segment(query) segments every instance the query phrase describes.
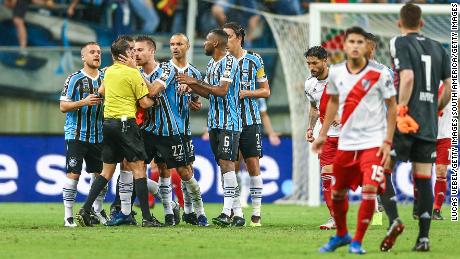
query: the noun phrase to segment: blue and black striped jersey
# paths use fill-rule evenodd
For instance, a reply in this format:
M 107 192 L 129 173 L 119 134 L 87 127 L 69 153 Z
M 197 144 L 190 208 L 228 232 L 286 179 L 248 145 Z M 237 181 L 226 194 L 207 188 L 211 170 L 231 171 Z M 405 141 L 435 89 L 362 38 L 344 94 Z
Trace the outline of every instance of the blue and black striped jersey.
M 145 118 L 140 128 L 145 130 L 148 131 L 154 131 L 157 114 L 156 107 L 151 107 L 147 109 L 146 110 L 147 115 Z M 145 72 L 141 67 L 140 71 L 142 75 L 147 81 L 151 83 L 161 76 L 162 70 L 160 64 L 158 64 L 151 73 L 147 74 Z M 158 112 L 159 114 L 162 112 Z
M 257 83 L 265 82 L 267 78 L 265 74 L 263 61 L 260 55 L 251 51 L 245 51 L 244 55 L 238 60 L 238 71 L 235 78 L 236 82 L 239 86 L 240 90 L 249 90 L 254 91 L 257 87 Z M 257 98 L 246 97 L 240 100 L 242 122 L 243 126 L 247 126 L 255 124 L 262 124 L 257 101 Z
M 78 140 L 91 143 L 102 143 L 103 139 L 102 129 L 103 125 L 103 104 L 102 103 L 92 106 L 84 106 L 76 110 L 66 113 L 66 119 L 64 129 L 66 140 Z M 99 74 L 96 78 L 92 78 L 81 70 L 70 75 L 66 80 L 59 100 L 72 102 L 79 101 L 86 98 L 89 94 L 97 94 L 103 78 L 103 73 L 99 70 Z
M 208 128 L 216 128 L 235 131 L 241 131 L 242 127 L 241 122 L 241 112 L 239 102 L 239 85 L 235 82 L 235 78 L 238 68 L 237 60 L 231 55 L 228 54 L 216 62 L 213 58 L 210 60 L 207 66 L 205 82 L 215 87 L 219 87 L 221 81 L 225 81 L 230 82 L 229 90 L 226 95 L 222 97 L 211 95 L 209 95 L 209 99 L 210 105 L 208 115 Z

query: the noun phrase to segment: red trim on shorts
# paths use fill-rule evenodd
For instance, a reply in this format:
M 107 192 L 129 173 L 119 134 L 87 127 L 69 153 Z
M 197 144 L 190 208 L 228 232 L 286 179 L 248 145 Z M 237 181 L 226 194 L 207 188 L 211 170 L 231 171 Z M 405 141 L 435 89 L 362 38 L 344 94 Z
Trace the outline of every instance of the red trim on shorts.
M 430 176 L 423 175 L 419 175 L 416 173 L 414 173 L 414 178 L 417 179 L 430 179 L 432 178 L 430 174 Z

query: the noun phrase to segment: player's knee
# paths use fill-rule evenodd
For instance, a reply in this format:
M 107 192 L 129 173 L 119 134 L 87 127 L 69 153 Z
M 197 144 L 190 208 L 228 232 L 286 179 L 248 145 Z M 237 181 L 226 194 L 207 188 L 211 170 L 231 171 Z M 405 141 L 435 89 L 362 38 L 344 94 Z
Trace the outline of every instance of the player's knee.
M 182 166 L 177 168 L 177 171 L 179 175 L 182 180 L 187 181 L 191 179 L 192 175 L 188 167 L 186 166 Z
M 362 190 L 363 192 L 372 193 L 377 193 L 378 187 L 370 184 L 365 184 L 367 185 L 363 185 Z
M 220 169 L 221 167 L 221 172 L 224 173 L 230 172 L 235 170 L 235 163 L 232 161 L 228 160 L 224 160 L 220 159 L 219 161 Z
M 337 200 L 342 199 L 344 199 L 346 195 L 347 191 L 348 190 L 345 189 L 341 190 L 333 190 L 332 193 L 332 198 Z
M 249 176 L 257 176 L 260 174 L 259 159 L 258 157 L 250 157 L 245 160 L 249 174 L 251 175 Z
M 80 174 L 73 172 L 69 172 L 71 173 L 67 173 L 67 176 L 69 179 L 76 180 L 78 181 L 80 177 Z
M 447 165 L 436 165 L 436 176 L 438 177 L 445 178 L 447 175 Z

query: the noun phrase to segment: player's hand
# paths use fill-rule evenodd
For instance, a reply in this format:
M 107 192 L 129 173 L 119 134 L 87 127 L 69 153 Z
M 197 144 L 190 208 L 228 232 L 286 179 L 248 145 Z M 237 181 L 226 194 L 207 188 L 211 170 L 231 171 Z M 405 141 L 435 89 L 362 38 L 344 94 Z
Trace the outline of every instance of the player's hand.
M 313 143 L 313 142 L 315 139 L 313 135 L 313 130 L 312 128 L 308 128 L 306 133 L 305 138 L 308 142 Z
M 249 92 L 251 91 L 247 90 L 240 90 L 239 99 L 244 99 L 245 97 L 249 97 Z
M 67 17 L 72 17 L 74 15 L 75 11 L 75 7 L 74 5 L 70 5 L 67 10 Z
M 326 136 L 321 136 L 321 135 L 313 142 L 312 147 L 312 151 L 316 153 L 321 154 L 322 150 L 322 147 L 325 142 L 327 138 Z
M 193 100 L 189 102 L 189 106 L 192 111 L 199 111 L 201 109 L 202 105 L 201 101 L 199 99 L 194 101 Z
M 128 57 L 122 54 L 120 54 L 118 58 L 118 61 L 127 66 L 133 68 L 137 68 L 135 59 L 129 56 Z
M 280 145 L 281 141 L 279 137 L 279 134 L 275 132 L 272 133 L 268 135 L 270 144 L 273 146 L 277 146 Z
M 207 130 L 202 134 L 201 139 L 204 141 L 209 141 L 209 132 Z
M 340 120 L 336 119 L 338 120 L 333 120 L 331 124 L 332 126 L 336 127 L 340 126 Z
M 382 158 L 380 162 L 381 165 L 384 166 L 389 164 L 391 157 L 390 158 L 391 146 L 390 141 L 385 141 L 379 149 L 376 155 L 378 157 L 380 157 L 381 155 Z
M 408 106 L 398 105 L 397 110 L 397 117 L 396 121 L 397 123 L 397 127 L 400 132 L 404 134 L 412 133 L 416 133 L 418 131 L 419 127 L 418 123 L 409 115 L 408 114 Z
M 83 101 L 84 106 L 91 106 L 99 104 L 102 100 L 102 98 L 94 94 L 89 94 Z
M 176 80 L 181 84 L 189 85 L 193 85 L 198 83 L 198 80 L 195 78 L 189 76 L 185 74 L 179 74 L 176 76 Z

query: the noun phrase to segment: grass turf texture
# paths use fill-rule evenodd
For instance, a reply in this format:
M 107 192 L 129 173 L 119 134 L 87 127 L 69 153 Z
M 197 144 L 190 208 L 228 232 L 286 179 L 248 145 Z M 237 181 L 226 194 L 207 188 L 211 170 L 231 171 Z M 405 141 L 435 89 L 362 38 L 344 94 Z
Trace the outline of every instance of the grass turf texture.
M 327 220 L 327 210 L 325 206 L 318 208 L 296 206 L 263 204 L 262 228 L 218 228 L 212 225 L 207 228 L 200 228 L 182 223 L 178 226 L 165 228 L 142 228 L 137 226 L 101 227 L 68 229 L 63 227 L 63 205 L 59 203 L 44 204 L 36 203 L 2 203 L 0 207 L 0 258 L 148 258 L 302 258 L 339 258 L 354 257 L 358 255 L 349 255 L 347 246 L 340 248 L 333 254 L 317 254 L 318 248 L 325 243 L 335 231 L 320 231 L 318 226 Z M 417 253 L 411 251 L 418 231 L 418 222 L 411 218 L 412 206 L 399 206 L 399 210 L 406 227 L 392 251 L 385 253 L 379 252 L 379 245 L 386 232 L 388 221 L 384 214 L 383 226 L 370 226 L 365 238 L 363 246 L 368 252 L 367 258 L 381 258 L 385 257 L 406 258 L 459 258 L 459 247 L 460 223 L 448 220 L 432 222 L 431 233 L 431 253 Z M 355 228 L 358 204 L 351 204 L 348 216 L 349 228 L 352 236 Z M 221 204 L 206 204 L 206 210 L 209 221 L 220 213 Z M 157 218 L 163 221 L 163 210 L 160 205 L 154 211 Z M 244 209 L 248 226 L 252 209 Z M 141 222 L 140 209 L 135 209 L 138 213 L 137 220 Z M 449 208 L 445 206 L 443 211 L 446 217 Z M 80 208 L 80 204 L 74 207 L 74 213 Z

